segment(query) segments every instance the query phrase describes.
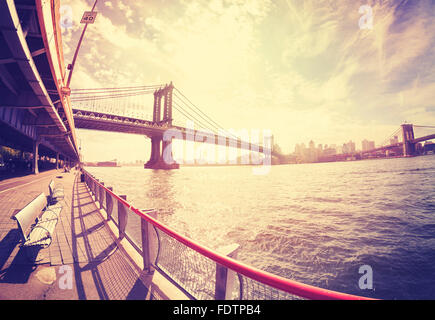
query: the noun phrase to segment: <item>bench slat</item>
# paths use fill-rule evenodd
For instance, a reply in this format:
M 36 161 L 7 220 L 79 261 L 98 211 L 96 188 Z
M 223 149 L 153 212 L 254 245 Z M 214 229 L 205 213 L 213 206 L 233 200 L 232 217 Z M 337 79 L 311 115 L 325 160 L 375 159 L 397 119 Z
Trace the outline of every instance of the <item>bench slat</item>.
M 58 214 L 54 211 L 49 210 L 45 210 L 43 214 L 40 219 L 39 218 L 38 224 L 40 224 L 45 221 L 56 220 L 58 220 Z
M 62 208 L 63 207 L 58 204 L 47 206 L 47 198 L 44 193 L 41 193 L 21 210 L 12 218 L 16 220 L 22 237 L 23 242 L 22 247 L 39 246 L 46 247 L 50 245 L 52 241 L 52 236 L 58 221 Z M 53 188 L 54 184 L 52 180 L 49 186 L 51 196 L 50 199 L 52 199 L 52 190 L 55 196 L 63 195 L 63 188 L 59 189 Z
M 51 212 L 55 213 L 57 218 L 59 217 L 61 212 L 63 208 L 64 207 L 62 207 L 55 205 L 51 205 L 53 206 L 48 206 L 45 211 L 46 212 Z M 45 213 L 41 218 L 41 219 L 45 219 L 44 218 Z
M 64 191 L 62 190 L 55 190 L 53 194 L 52 195 L 53 198 L 64 197 Z
M 63 199 L 64 197 L 64 192 L 63 187 L 60 183 L 56 185 L 55 185 L 53 180 L 52 179 L 49 185 L 50 199 L 50 201 L 55 200 Z
M 47 200 L 44 194 L 45 193 L 41 193 L 14 216 L 13 219 L 16 220 L 23 240 L 25 241 L 27 240 L 27 236 L 32 226 L 47 204 Z
M 52 238 L 53 233 L 57 223 L 57 219 L 52 219 L 48 220 L 41 221 L 35 226 L 31 232 L 27 241 L 22 245 L 25 247 L 39 245 L 45 247 L 51 244 Z

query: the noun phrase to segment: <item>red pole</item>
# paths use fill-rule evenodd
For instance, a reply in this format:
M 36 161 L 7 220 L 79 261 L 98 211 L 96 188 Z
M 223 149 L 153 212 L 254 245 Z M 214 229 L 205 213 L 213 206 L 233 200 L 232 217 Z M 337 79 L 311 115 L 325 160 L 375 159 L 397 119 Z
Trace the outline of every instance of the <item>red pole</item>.
M 82 41 L 86 30 L 88 25 L 88 23 L 86 23 L 83 30 L 78 43 L 73 59 L 68 77 L 67 84 L 66 82 L 66 87 L 69 88 L 70 83 L 72 75 L 72 74 L 75 64 Z M 94 4 L 92 8 L 91 12 L 93 12 L 98 0 L 95 0 Z

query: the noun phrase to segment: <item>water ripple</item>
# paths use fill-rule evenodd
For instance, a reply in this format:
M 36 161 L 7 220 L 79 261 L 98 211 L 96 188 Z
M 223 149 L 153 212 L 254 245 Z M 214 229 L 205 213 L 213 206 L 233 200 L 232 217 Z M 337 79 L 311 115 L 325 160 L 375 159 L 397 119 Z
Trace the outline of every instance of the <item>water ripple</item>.
M 139 168 L 88 168 L 91 172 L 122 193 L 127 195 L 139 208 L 156 208 L 159 212 L 158 218 L 180 232 L 213 248 L 232 243 L 240 244 L 239 259 L 264 270 L 310 284 L 333 290 L 378 298 L 395 299 L 435 299 L 435 202 L 434 198 L 435 156 L 322 164 L 275 166 L 267 176 L 253 176 L 250 167 L 185 168 L 170 172 L 146 170 Z M 373 268 L 374 290 L 361 290 L 358 285 L 360 265 L 369 265 Z

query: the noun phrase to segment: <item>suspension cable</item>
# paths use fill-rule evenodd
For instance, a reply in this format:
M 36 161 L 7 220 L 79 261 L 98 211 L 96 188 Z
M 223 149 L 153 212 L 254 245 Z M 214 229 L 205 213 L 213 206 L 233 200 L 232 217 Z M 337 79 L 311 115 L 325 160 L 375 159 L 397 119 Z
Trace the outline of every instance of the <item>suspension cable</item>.
M 200 109 L 183 94 L 178 88 L 174 87 L 175 91 L 176 91 L 184 98 L 195 108 L 211 121 L 216 125 L 222 129 L 224 128 L 212 119 Z
M 220 129 L 214 125 L 206 119 L 199 114 L 200 113 L 194 112 L 196 111 L 190 108 L 189 109 L 191 110 L 196 114 L 199 116 L 205 121 L 212 127 L 215 129 Z M 174 95 L 174 96 L 177 100 L 174 101 L 176 102 L 182 103 L 187 107 L 188 107 L 178 96 Z M 179 106 L 181 107 L 180 104 Z
M 413 127 L 424 128 L 435 128 L 435 126 L 420 125 L 413 125 Z
M 194 116 L 191 114 L 181 106 L 175 101 L 173 99 L 173 107 L 178 111 L 184 115 L 187 119 L 192 121 L 201 125 L 202 128 L 207 129 L 215 133 L 217 133 L 216 130 L 211 129 L 200 120 L 199 120 Z M 189 115 L 187 116 L 186 117 L 186 112 Z M 181 111 L 182 110 L 184 111 Z
M 386 144 L 392 137 L 396 135 L 400 132 L 401 128 L 398 128 L 398 129 L 388 136 L 381 144 L 381 146 L 387 145 Z
M 86 91 L 105 90 L 123 90 L 132 89 L 130 90 L 138 89 L 149 88 L 164 87 L 165 85 L 160 84 L 158 85 L 152 85 L 144 86 L 146 85 L 140 86 L 121 87 L 102 88 L 83 88 L 73 89 L 72 92 L 73 92 L 82 91 L 80 92 Z
M 203 115 L 207 118 L 209 119 L 208 123 L 212 122 L 214 124 L 213 126 L 219 129 L 224 133 L 229 136 L 231 136 L 236 139 L 240 139 L 240 138 L 231 133 L 227 131 L 220 125 L 206 114 L 198 107 L 185 96 L 178 88 L 174 87 L 175 91 L 177 92 L 188 102 L 187 104 L 185 100 L 184 102 L 183 100 L 184 104 L 188 105 L 188 103 L 196 109 L 197 110 Z M 192 109 L 193 111 L 193 108 L 189 106 L 191 110 Z M 180 100 L 182 99 L 176 95 Z M 201 116 L 203 119 L 205 118 Z M 195 112 L 195 113 L 199 114 L 196 112 Z
M 142 95 L 151 93 L 160 88 L 164 87 L 166 85 L 156 85 L 133 86 L 123 87 L 93 88 L 79 88 L 72 91 L 71 102 L 83 102 L 100 100 L 122 98 Z M 227 131 L 218 123 L 205 113 L 189 99 L 177 88 L 174 87 L 174 96 L 173 105 L 176 110 L 189 120 L 193 121 L 201 125 L 202 127 L 215 133 L 221 132 L 236 139 L 240 138 Z M 201 118 L 203 120 L 199 120 L 197 117 Z
M 115 94 L 115 93 L 104 95 L 87 96 L 83 97 L 71 97 L 71 101 L 84 101 L 97 100 L 106 99 L 119 98 L 135 96 L 143 95 L 148 94 L 154 92 L 151 90 L 146 90 L 142 91 L 127 93 L 123 93 Z

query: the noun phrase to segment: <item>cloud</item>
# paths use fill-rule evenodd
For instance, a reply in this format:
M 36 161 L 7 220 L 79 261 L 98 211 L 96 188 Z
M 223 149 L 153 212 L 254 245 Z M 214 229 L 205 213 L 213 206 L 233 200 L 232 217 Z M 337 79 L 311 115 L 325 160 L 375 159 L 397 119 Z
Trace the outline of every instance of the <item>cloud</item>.
M 294 145 L 312 139 L 319 143 L 338 144 L 351 139 L 369 139 L 379 141 L 389 135 L 402 121 L 435 122 L 432 103 L 435 90 L 435 26 L 433 12 L 435 5 L 430 0 L 414 1 L 366 1 L 373 8 L 373 29 L 363 30 L 358 27 L 360 2 L 327 0 L 322 1 L 252 0 L 168 1 L 152 0 L 147 2 L 107 1 L 98 4 L 96 22 L 88 28 L 73 79 L 73 87 L 96 86 L 105 87 L 167 83 L 171 81 L 210 117 L 227 128 L 258 128 L 273 129 L 277 140 L 284 150 L 292 150 Z M 69 2 L 74 12 L 73 27 L 64 32 L 65 57 L 70 61 L 82 29 L 79 13 L 89 9 L 89 4 L 83 0 Z M 174 111 L 178 121 L 184 121 L 183 115 Z
M 133 11 L 131 7 L 125 4 L 121 1 L 118 1 L 117 4 L 118 7 L 128 20 L 131 24 L 133 21 L 132 17 L 133 15 Z

